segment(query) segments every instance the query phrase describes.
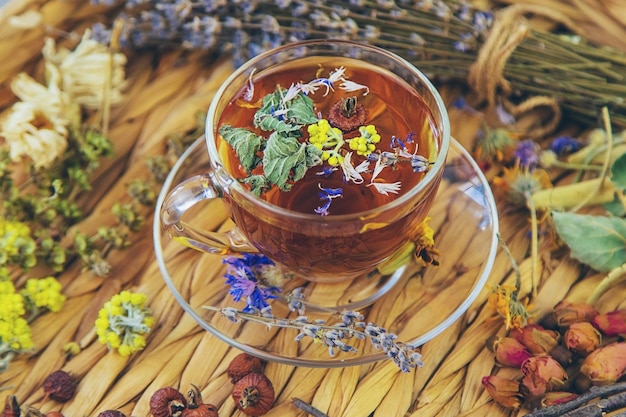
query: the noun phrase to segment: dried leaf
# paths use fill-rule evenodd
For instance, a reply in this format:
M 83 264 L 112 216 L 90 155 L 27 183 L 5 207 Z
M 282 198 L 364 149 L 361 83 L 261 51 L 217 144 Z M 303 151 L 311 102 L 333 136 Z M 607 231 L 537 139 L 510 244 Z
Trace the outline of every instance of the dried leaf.
M 599 271 L 608 272 L 620 266 L 626 262 L 626 219 L 610 216 L 601 216 L 554 212 L 552 215 L 557 232 L 563 241 L 570 247 L 572 257 L 587 265 Z

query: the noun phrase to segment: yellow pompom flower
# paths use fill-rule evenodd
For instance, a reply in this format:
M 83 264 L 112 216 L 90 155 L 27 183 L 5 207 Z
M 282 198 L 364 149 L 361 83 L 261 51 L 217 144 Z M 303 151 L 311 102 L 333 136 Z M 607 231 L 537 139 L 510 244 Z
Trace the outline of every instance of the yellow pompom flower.
M 21 293 L 28 302 L 37 309 L 44 308 L 52 312 L 56 312 L 60 311 L 66 299 L 66 298 L 61 292 L 61 285 L 53 276 L 39 279 L 28 279 L 25 286 Z
M 373 152 L 376 148 L 376 144 L 380 142 L 381 138 L 376 129 L 374 125 L 368 125 L 359 127 L 360 136 L 355 138 L 351 139 L 349 143 L 350 149 L 356 151 L 358 155 L 367 156 Z
M 99 342 L 107 345 L 110 349 L 117 350 L 120 355 L 127 356 L 144 348 L 146 344 L 145 334 L 149 333 L 154 323 L 154 319 L 150 311 L 146 306 L 147 298 L 146 294 L 123 291 L 108 300 L 99 312 L 95 324 L 97 334 Z

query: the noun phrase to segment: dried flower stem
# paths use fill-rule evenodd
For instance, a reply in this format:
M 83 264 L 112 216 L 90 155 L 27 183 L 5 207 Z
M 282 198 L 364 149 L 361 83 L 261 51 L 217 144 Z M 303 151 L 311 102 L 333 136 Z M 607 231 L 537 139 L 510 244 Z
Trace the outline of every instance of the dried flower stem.
M 294 397 L 292 400 L 293 405 L 301 410 L 305 411 L 309 415 L 313 417 L 328 417 L 328 415 L 324 413 L 310 404 L 298 398 Z
M 616 410 L 622 407 L 626 406 L 626 382 L 623 382 L 601 387 L 592 387 L 589 391 L 566 403 L 538 409 L 526 415 L 525 417 L 541 417 L 574 416 L 574 415 L 583 416 L 603 415 L 607 412 Z M 595 409 L 600 414 L 569 414 L 581 406 L 594 399 L 602 397 L 608 397 L 607 399 L 595 404 L 589 409 L 585 409 L 584 413 Z
M 626 264 L 624 264 L 619 267 L 609 272 L 605 278 L 596 286 L 592 295 L 585 301 L 589 304 L 594 305 L 603 294 L 611 288 L 626 280 Z
M 465 80 L 493 26 L 490 12 L 478 11 L 457 0 L 403 3 L 365 1 L 357 2 L 330 1 L 313 3 L 287 2 L 260 1 L 247 3 L 247 7 L 222 6 L 201 2 L 190 4 L 181 0 L 176 0 L 166 8 L 155 7 L 161 2 L 145 0 L 138 2 L 128 2 L 124 11 L 125 30 L 120 43 L 140 48 L 166 45 L 208 52 L 215 51 L 232 54 L 238 64 L 265 50 L 293 40 L 316 38 L 344 38 L 375 44 L 405 57 L 430 76 L 448 79 Z M 626 93 L 621 74 L 626 73 L 626 55 L 620 51 L 588 45 L 585 41 L 527 27 L 515 42 L 507 47 L 512 49 L 498 77 L 505 80 L 509 91 L 522 92 L 516 99 L 534 95 L 551 96 L 560 101 L 564 110 L 591 124 L 595 123 L 598 110 L 603 105 L 611 104 L 615 124 L 626 125 L 626 104 L 621 99 Z M 516 16 L 510 23 L 519 26 L 523 18 Z M 105 39 L 109 30 L 100 28 L 100 35 Z

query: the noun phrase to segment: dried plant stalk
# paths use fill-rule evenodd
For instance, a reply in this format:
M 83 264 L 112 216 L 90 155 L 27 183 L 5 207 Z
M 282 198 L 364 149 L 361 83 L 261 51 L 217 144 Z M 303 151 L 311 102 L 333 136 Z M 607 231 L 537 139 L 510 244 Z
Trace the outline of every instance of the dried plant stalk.
M 115 352 L 109 352 L 96 362 L 82 378 L 79 383 L 75 397 L 63 406 L 62 411 L 64 415 L 72 416 L 73 415 L 79 416 L 92 414 L 102 399 L 129 362 L 129 357 L 123 357 Z

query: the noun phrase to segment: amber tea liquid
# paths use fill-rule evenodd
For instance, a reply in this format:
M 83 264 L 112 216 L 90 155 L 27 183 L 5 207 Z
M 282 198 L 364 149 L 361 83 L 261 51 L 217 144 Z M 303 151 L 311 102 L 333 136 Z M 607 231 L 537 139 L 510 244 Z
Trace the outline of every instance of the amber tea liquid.
M 409 161 L 401 160 L 392 167 L 386 167 L 377 177 L 388 183 L 401 182 L 400 191 L 386 195 L 369 186 L 375 162 L 370 162 L 368 172 L 362 173 L 363 183 L 346 182 L 341 168 L 337 168 L 329 175 L 320 175 L 323 166 L 311 167 L 304 178 L 294 183 L 288 192 L 273 189 L 263 194 L 261 198 L 276 206 L 292 211 L 312 215 L 321 204 L 320 187 L 342 189 L 342 197 L 333 199 L 328 216 L 297 222 L 265 218 L 257 211 L 231 202 L 230 207 L 233 220 L 259 250 L 277 262 L 298 270 L 310 279 L 327 280 L 339 279 L 349 271 L 356 275 L 370 270 L 406 240 L 415 238 L 415 231 L 426 214 L 436 191 L 439 179 L 428 185 L 422 196 L 403 209 L 385 210 L 385 205 L 407 193 L 423 179 L 425 173 L 415 173 Z M 348 97 L 357 96 L 357 102 L 365 107 L 367 115 L 364 125 L 373 124 L 381 137 L 376 151 L 396 152 L 401 145 L 396 141 L 392 148 L 392 137 L 400 139 L 407 154 L 417 153 L 432 161 L 436 158 L 438 133 L 429 109 L 422 98 L 397 76 L 385 70 L 349 58 L 309 57 L 265 71 L 254 77 L 254 102 L 275 91 L 277 84 L 286 89 L 293 83 L 307 82 L 319 77 L 328 77 L 329 73 L 339 67 L 345 67 L 345 78 L 368 87 L 369 91 L 365 96 L 362 91 L 346 92 L 339 88 L 339 83 L 325 96 L 323 87 L 310 96 L 314 103 L 316 113 L 322 118 L 328 118 L 329 110 L 336 102 Z M 242 101 L 244 89 L 233 98 L 221 115 L 218 126 L 226 124 L 250 129 L 267 138 L 270 134 L 254 127 L 253 118 L 258 108 Z M 218 136 L 217 148 L 227 169 L 234 178 L 243 178 L 247 175 L 233 149 Z M 347 223 L 339 221 L 342 215 L 365 213 L 359 221 Z M 353 152 L 352 163 L 355 167 L 367 158 Z M 343 134 L 346 140 L 359 135 L 357 130 Z M 309 139 L 305 126 L 302 141 Z M 345 144 L 346 152 L 351 151 Z

